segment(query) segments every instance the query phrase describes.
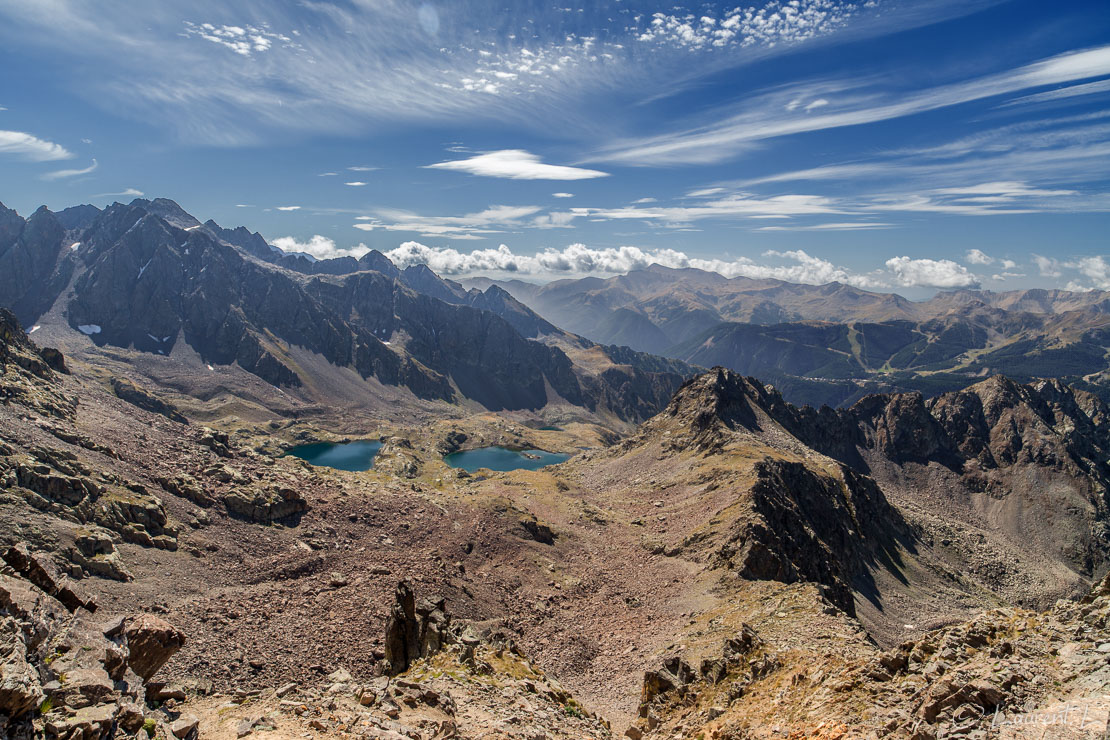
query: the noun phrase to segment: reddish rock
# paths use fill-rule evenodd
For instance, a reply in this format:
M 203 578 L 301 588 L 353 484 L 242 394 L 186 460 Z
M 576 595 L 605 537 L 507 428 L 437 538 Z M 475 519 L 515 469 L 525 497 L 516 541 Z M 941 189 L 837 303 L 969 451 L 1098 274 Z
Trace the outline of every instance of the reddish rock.
M 130 656 L 129 665 L 132 670 L 145 681 L 150 679 L 184 644 L 185 638 L 181 632 L 162 619 L 149 615 L 142 615 L 128 621 L 125 630 Z

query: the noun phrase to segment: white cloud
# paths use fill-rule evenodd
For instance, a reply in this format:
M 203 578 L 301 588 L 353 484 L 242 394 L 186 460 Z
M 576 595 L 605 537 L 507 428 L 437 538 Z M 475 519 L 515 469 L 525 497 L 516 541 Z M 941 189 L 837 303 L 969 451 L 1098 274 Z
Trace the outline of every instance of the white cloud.
M 368 184 L 362 181 L 353 181 L 344 183 L 346 186 L 355 187 L 362 187 Z
M 984 265 L 992 264 L 995 261 L 993 257 L 976 248 L 974 248 L 967 251 L 965 259 L 971 264 Z
M 293 39 L 282 34 L 272 32 L 268 29 L 254 26 L 216 25 L 209 23 L 196 24 L 186 21 L 184 36 L 195 36 L 225 47 L 242 56 L 249 57 L 254 53 L 269 51 L 275 42 L 289 46 L 295 46 Z
M 69 169 L 53 171 L 42 175 L 41 178 L 45 180 L 51 180 L 67 178 L 91 173 L 97 169 L 98 163 L 94 157 L 90 166 L 82 169 Z
M 336 176 L 339 174 L 336 172 L 322 172 L 324 173 L 320 173 L 316 176 L 323 177 L 331 177 Z
M 408 231 L 431 237 L 445 237 L 470 240 L 482 239 L 487 235 L 502 233 L 507 228 L 520 228 L 525 225 L 522 220 L 536 214 L 542 209 L 537 206 L 512 206 L 494 205 L 482 211 L 461 216 L 424 216 L 407 211 L 392 209 L 379 209 L 374 216 L 359 216 L 354 227 L 366 231 L 382 230 L 391 231 Z
M 883 282 L 875 275 L 858 274 L 800 250 L 784 252 L 769 251 L 763 254 L 772 262 L 760 262 L 744 257 L 732 260 L 694 258 L 674 249 L 646 250 L 632 246 L 597 249 L 578 243 L 559 249 L 550 248 L 532 255 L 517 255 L 506 245 L 464 253 L 453 248 L 433 247 L 411 241 L 385 253 L 399 268 L 424 263 L 438 273 L 453 275 L 480 273 L 506 273 L 547 276 L 601 274 L 605 275 L 620 274 L 658 264 L 675 268 L 693 268 L 718 272 L 729 277 L 746 277 L 821 284 L 836 281 L 864 287 L 880 287 Z
M 853 126 L 899 118 L 1046 85 L 1069 82 L 1110 73 L 1110 45 L 1060 55 L 1009 71 L 897 96 L 887 102 L 879 102 L 880 94 L 857 95 L 863 104 L 839 106 L 839 110 L 808 116 L 800 116 L 788 107 L 802 89 L 865 89 L 871 81 L 810 82 L 753 96 L 745 109 L 705 125 L 671 133 L 612 144 L 598 152 L 595 159 L 647 166 L 712 163 L 728 159 L 758 141 L 801 133 Z
M 557 192 L 552 194 L 553 197 L 560 198 L 571 198 L 575 197 L 574 194 L 566 192 Z
M 121 196 L 130 197 L 141 197 L 145 194 L 143 191 L 133 188 L 127 188 L 122 191 L 118 192 L 102 193 L 91 196 L 95 198 L 108 197 L 117 197 Z
M 23 132 L 0 130 L 0 154 L 15 154 L 33 161 L 53 161 L 73 158 L 73 154 L 60 145 Z
M 538 156 L 524 150 L 500 150 L 477 155 L 468 159 L 448 161 L 425 166 L 429 168 L 459 171 L 482 176 L 515 179 L 542 180 L 578 180 L 605 177 L 609 174 L 596 170 L 567 166 L 544 164 Z
M 305 253 L 316 259 L 328 259 L 347 256 L 358 258 L 369 252 L 370 248 L 361 243 L 356 246 L 344 248 L 337 247 L 335 241 L 322 235 L 314 235 L 306 242 L 301 242 L 291 236 L 275 238 L 269 243 L 287 253 Z
M 767 197 L 758 197 L 750 193 L 736 192 L 705 200 L 690 206 L 639 206 L 635 205 L 617 208 L 577 208 L 572 210 L 584 217 L 618 220 L 634 219 L 672 224 L 682 224 L 709 218 L 771 218 L 843 213 L 842 207 L 834 199 L 824 196 L 804 194 L 790 194 Z M 723 189 L 714 188 L 700 191 L 703 195 L 718 194 Z
M 253 205 L 247 204 L 236 204 L 235 207 L 240 208 L 249 208 L 254 207 Z
M 192 143 L 227 145 L 272 141 L 273 133 L 287 131 L 346 135 L 396 127 L 399 121 L 454 121 L 465 126 L 487 122 L 565 137 L 578 131 L 588 141 L 629 112 L 629 101 L 684 90 L 695 78 L 790 53 L 799 38 L 811 38 L 810 8 L 829 19 L 843 15 L 840 6 L 857 8 L 849 24 L 826 23 L 818 33 L 849 41 L 965 14 L 997 0 L 921 0 L 893 5 L 872 0 L 760 0 L 751 7 L 752 22 L 710 10 L 718 38 L 736 32 L 731 41 L 690 63 L 688 47 L 636 41 L 647 25 L 623 4 L 588 3 L 572 9 L 542 3 L 508 14 L 492 4 L 434 3 L 438 30 L 433 34 L 418 20 L 432 11 L 416 12 L 412 3 L 387 1 L 277 3 L 264 0 L 241 0 L 233 4 L 202 0 L 188 2 L 189 25 L 183 25 L 181 8 L 173 3 L 143 3 L 115 6 L 71 0 L 27 2 L 0 0 L 6 19 L 0 30 L 7 42 L 66 58 L 70 64 L 96 70 L 80 91 L 109 110 L 122 108 L 145 123 L 163 127 Z M 668 5 L 665 12 L 684 16 L 687 12 Z
M 795 0 L 791 2 L 770 2 L 762 7 L 734 8 L 717 17 L 708 15 L 655 13 L 637 36 L 638 42 L 692 49 L 746 48 L 755 45 L 795 44 L 842 28 L 863 6 L 824 0 Z
M 274 208 L 279 211 L 288 212 L 295 211 L 301 209 L 301 206 L 297 205 L 291 206 L 279 206 Z
M 1062 274 L 1060 268 L 1060 264 L 1057 259 L 1045 257 L 1037 254 L 1032 254 L 1033 262 L 1037 265 L 1040 275 L 1046 277 L 1059 278 Z
M 1079 258 L 1071 265 L 1087 278 L 1098 290 L 1110 290 L 1110 263 L 1101 255 Z
M 896 282 L 900 285 L 906 287 L 961 288 L 976 287 L 979 283 L 978 278 L 965 267 L 951 260 L 913 259 L 907 256 L 901 256 L 886 260 L 886 266 L 894 275 Z
M 1101 93 L 1110 91 L 1110 79 L 1069 86 L 1064 88 L 1026 96 L 1005 103 L 1002 107 L 1022 104 L 1048 102 L 1080 96 Z
M 821 98 L 813 101 L 806 105 L 803 109 L 807 113 L 817 109 L 828 105 L 829 103 L 828 99 Z
M 785 226 L 773 226 L 759 227 L 756 231 L 847 231 L 892 228 L 894 224 L 879 222 L 830 222 L 807 225 Z
M 349 166 L 346 170 L 357 172 L 366 172 L 375 171 L 379 169 L 378 167 L 368 166 Z

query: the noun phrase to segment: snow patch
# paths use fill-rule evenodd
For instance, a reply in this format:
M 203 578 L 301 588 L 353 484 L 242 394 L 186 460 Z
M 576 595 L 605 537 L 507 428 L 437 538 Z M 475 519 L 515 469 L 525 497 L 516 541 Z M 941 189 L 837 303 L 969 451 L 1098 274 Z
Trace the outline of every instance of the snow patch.
M 80 247 L 82 243 L 80 242 L 76 242 L 70 246 L 70 250 L 75 251 Z
M 382 341 L 382 343 L 386 346 L 391 346 L 391 342 L 389 341 Z
M 191 231 L 195 229 L 200 228 L 200 224 L 198 224 L 193 226 L 187 227 L 183 230 L 187 231 Z
M 138 273 L 137 279 L 140 279 L 147 268 L 151 263 L 153 259 L 153 255 L 140 269 Z
M 29 335 L 40 329 L 42 327 L 39 325 L 35 325 L 26 333 Z
M 210 364 L 209 365 L 208 363 L 207 368 L 209 371 L 214 371 L 214 367 Z
M 79 331 L 87 335 L 99 334 L 102 330 L 101 326 L 93 324 L 87 324 L 78 326 Z

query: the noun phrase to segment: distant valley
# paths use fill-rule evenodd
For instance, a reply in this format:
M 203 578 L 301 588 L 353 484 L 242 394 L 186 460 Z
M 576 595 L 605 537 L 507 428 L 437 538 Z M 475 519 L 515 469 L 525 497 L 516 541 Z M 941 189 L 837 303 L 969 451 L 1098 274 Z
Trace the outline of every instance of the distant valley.
M 552 323 L 601 343 L 623 345 L 705 367 L 719 365 L 772 382 L 796 403 L 847 405 L 872 392 L 918 389 L 928 395 L 962 388 L 999 371 L 1026 382 L 1037 377 L 1059 377 L 1107 397 L 1110 374 L 1110 293 L 1027 290 L 1000 293 L 972 290 L 943 292 L 928 301 L 912 302 L 896 294 L 870 292 L 838 283 L 816 286 L 738 277 L 730 279 L 708 271 L 654 267 L 607 279 L 560 280 L 545 285 L 483 279 L 464 281 L 469 287 L 499 286 Z

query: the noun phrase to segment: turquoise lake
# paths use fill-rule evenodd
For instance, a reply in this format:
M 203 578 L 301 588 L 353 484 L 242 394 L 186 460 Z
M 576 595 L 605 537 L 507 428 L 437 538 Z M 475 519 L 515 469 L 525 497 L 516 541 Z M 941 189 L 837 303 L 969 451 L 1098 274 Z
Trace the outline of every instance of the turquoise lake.
M 532 450 L 518 451 L 496 446 L 456 452 L 446 456 L 444 460 L 451 468 L 460 468 L 469 472 L 474 472 L 481 468 L 487 468 L 494 471 L 533 470 L 565 461 L 570 455 L 563 453 L 553 453 L 540 450 Z
M 342 443 L 333 443 L 325 442 L 302 445 L 289 449 L 286 454 L 300 458 L 313 465 L 354 472 L 371 470 L 374 460 L 383 443 L 377 441 L 361 440 Z

